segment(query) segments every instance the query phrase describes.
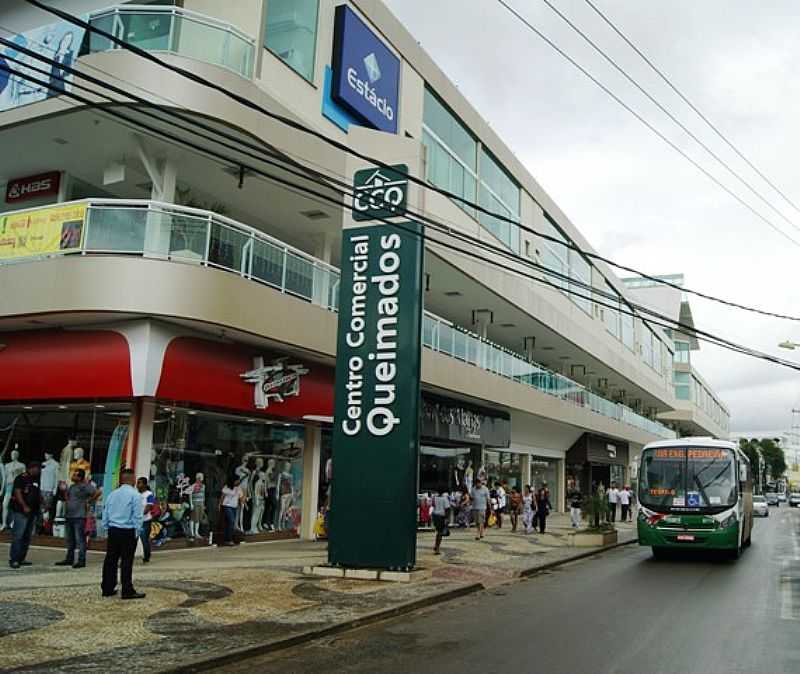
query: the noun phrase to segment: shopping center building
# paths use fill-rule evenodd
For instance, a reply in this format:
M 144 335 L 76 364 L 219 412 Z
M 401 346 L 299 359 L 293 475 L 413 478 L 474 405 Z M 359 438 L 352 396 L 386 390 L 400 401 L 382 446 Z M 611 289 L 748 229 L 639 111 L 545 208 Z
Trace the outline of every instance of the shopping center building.
M 548 483 L 555 507 L 563 509 L 565 484 L 574 477 L 586 491 L 594 484 L 627 481 L 632 461 L 644 444 L 696 429 L 674 384 L 678 340 L 647 320 L 630 304 L 637 298 L 608 267 L 581 254 L 592 247 L 534 178 L 380 0 L 193 0 L 110 5 L 107 0 L 65 0 L 54 5 L 255 105 L 248 106 L 20 0 L 6 0 L 0 10 L 0 83 L 0 183 L 5 200 L 0 218 L 0 442 L 2 462 L 50 459 L 48 480 L 69 475 L 70 465 L 89 465 L 93 479 L 107 489 L 123 463 L 148 476 L 171 518 L 164 530 L 180 539 L 197 473 L 202 475 L 210 528 L 216 525 L 220 488 L 234 474 L 249 495 L 239 523 L 248 536 L 313 535 L 314 516 L 327 500 L 334 474 L 331 451 L 341 233 L 353 215 L 336 182 L 351 185 L 355 171 L 374 165 L 344 149 L 394 165 L 407 165 L 410 174 L 506 218 L 493 217 L 433 190 L 410 186 L 409 208 L 470 239 L 460 241 L 432 227 L 426 232 L 419 491 L 465 488 L 480 474 L 516 486 Z M 293 123 L 261 114 L 256 105 Z M 339 143 L 327 144 L 305 128 Z

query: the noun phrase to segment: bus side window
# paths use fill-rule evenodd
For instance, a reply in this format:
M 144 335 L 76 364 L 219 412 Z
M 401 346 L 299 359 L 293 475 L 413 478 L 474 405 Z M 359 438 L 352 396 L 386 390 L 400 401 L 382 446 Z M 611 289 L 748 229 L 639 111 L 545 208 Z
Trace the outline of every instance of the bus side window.
M 743 462 L 739 464 L 739 478 L 740 482 L 747 482 L 748 477 L 747 474 L 747 464 Z

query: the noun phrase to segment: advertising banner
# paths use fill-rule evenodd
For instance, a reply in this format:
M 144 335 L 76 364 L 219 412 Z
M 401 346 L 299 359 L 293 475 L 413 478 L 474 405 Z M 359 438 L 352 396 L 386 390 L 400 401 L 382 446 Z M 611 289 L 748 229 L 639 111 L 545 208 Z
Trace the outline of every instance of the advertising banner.
M 400 70 L 400 60 L 349 6 L 341 5 L 336 8 L 334 35 L 332 97 L 335 102 L 373 128 L 390 133 L 397 133 L 398 123 Z
M 73 66 L 81 48 L 84 38 L 85 30 L 68 22 L 59 22 L 15 35 L 9 39 L 18 47 L 28 49 L 56 63 L 41 61 L 12 47 L 3 47 L 0 51 L 0 112 L 56 96 L 70 90 L 73 77 L 65 68 Z M 33 68 L 48 71 L 49 75 L 33 70 Z M 32 82 L 28 78 L 35 78 L 41 82 Z M 82 16 L 82 20 L 87 20 L 89 16 Z M 6 67 L 14 72 L 7 72 Z
M 416 490 L 419 443 L 423 251 L 423 228 L 419 223 L 405 222 L 394 225 L 374 225 L 344 230 L 336 370 L 333 451 L 334 474 L 330 520 L 329 563 L 351 567 L 410 569 L 416 564 Z
M 86 209 L 86 204 L 72 204 L 31 210 L 19 213 L 0 216 L 0 260 L 35 256 L 76 251 L 80 249 Z

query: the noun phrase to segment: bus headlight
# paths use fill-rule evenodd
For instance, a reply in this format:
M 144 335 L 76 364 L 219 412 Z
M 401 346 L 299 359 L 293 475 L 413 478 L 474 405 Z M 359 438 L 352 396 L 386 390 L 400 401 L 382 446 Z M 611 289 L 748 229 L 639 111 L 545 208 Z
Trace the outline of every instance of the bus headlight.
M 738 523 L 738 519 L 736 513 L 734 512 L 730 514 L 730 515 L 720 522 L 719 527 L 724 529 L 730 527 L 734 526 Z

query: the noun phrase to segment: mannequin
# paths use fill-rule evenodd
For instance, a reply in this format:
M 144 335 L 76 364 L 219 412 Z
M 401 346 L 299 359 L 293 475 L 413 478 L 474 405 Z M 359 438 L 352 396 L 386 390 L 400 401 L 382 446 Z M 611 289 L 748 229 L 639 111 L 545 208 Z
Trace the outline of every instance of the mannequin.
M 293 485 L 293 477 L 291 473 L 291 462 L 285 461 L 282 466 L 282 471 L 278 478 L 279 508 L 279 513 L 277 523 L 277 530 L 283 530 L 284 526 L 284 521 L 288 514 L 294 498 Z
M 243 458 L 241 465 L 235 469 L 235 473 L 240 480 L 240 489 L 245 496 L 240 503 L 237 510 L 236 530 L 244 531 L 244 515 L 249 497 L 250 481 L 251 471 L 248 465 L 250 456 L 246 454 Z
M 88 482 L 91 478 L 91 467 L 88 461 L 84 457 L 84 451 L 81 447 L 74 448 L 73 459 L 69 466 L 70 468 L 70 483 L 71 481 L 71 476 L 76 470 L 81 469 L 85 471 L 85 478 Z
M 59 468 L 58 481 L 62 481 L 71 484 L 71 475 L 70 466 L 73 461 L 73 450 L 77 444 L 77 440 L 68 440 L 67 445 L 61 450 L 59 460 Z
M 42 499 L 42 509 L 44 522 L 50 519 L 52 505 L 57 488 L 57 482 L 59 467 L 59 463 L 55 461 L 51 453 L 45 451 L 41 470 L 40 487 Z
M 464 475 L 464 482 L 467 493 L 471 492 L 474 480 L 474 471 L 471 459 L 467 464 Z
M 10 461 L 3 466 L 4 480 L 4 489 L 2 507 L 2 529 L 10 528 L 8 518 L 9 507 L 13 490 L 13 484 L 15 479 L 25 471 L 25 465 L 19 461 L 19 452 L 16 448 L 15 444 L 15 449 L 10 452 Z
M 200 537 L 199 530 L 200 524 L 205 518 L 205 500 L 206 490 L 203 473 L 197 473 L 195 481 L 191 487 L 190 498 L 191 510 L 190 533 L 190 538 L 194 539 Z
M 265 514 L 268 530 L 275 531 L 275 521 L 278 510 L 277 503 L 278 499 L 277 492 L 277 480 L 278 478 L 275 459 L 271 458 L 267 461 L 265 484 L 266 491 Z
M 256 470 L 251 481 L 253 496 L 253 511 L 251 521 L 251 525 L 248 533 L 255 534 L 262 532 L 263 528 L 262 520 L 264 515 L 266 494 L 266 475 L 263 471 L 263 459 L 258 458 L 256 462 Z

